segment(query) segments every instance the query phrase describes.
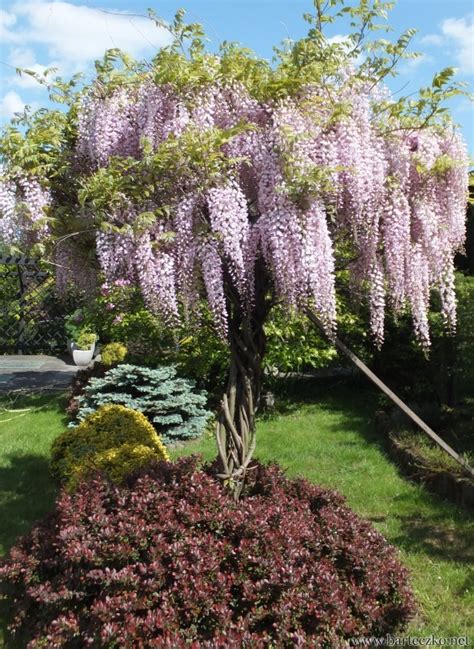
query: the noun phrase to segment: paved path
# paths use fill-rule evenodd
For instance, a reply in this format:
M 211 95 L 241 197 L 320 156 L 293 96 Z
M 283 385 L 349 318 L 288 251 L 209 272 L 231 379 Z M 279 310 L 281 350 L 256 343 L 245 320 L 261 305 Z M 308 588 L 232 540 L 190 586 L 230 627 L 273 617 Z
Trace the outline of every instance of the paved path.
M 72 364 L 72 360 L 68 357 L 60 358 L 44 355 L 18 355 L 14 356 L 0 355 L 0 393 L 19 391 L 32 392 L 45 389 L 66 389 L 79 368 Z

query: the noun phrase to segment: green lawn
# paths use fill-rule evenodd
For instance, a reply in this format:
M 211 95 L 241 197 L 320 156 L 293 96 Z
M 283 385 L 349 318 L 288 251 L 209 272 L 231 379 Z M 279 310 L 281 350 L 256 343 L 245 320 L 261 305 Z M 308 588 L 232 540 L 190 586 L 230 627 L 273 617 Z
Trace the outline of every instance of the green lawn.
M 4 553 L 14 542 L 17 536 L 26 532 L 31 526 L 32 522 L 46 514 L 51 508 L 55 498 L 56 490 L 49 474 L 49 454 L 52 441 L 65 427 L 64 407 L 65 403 L 64 397 L 47 394 L 11 402 L 4 399 L 0 402 L 0 554 Z M 25 412 L 19 410 L 30 409 Z
M 474 609 L 472 564 L 474 528 L 467 512 L 426 493 L 422 487 L 410 483 L 401 477 L 383 451 L 383 441 L 377 435 L 370 421 L 377 395 L 360 387 L 331 384 L 326 382 L 295 389 L 290 399 L 284 400 L 281 413 L 258 423 L 258 457 L 263 460 L 276 460 L 292 475 L 301 474 L 313 481 L 336 489 L 343 493 L 354 510 L 373 521 L 375 526 L 400 550 L 403 562 L 411 569 L 413 585 L 421 612 L 409 628 L 409 634 L 447 636 L 465 634 L 474 636 L 472 613 Z M 16 535 L 27 530 L 33 520 L 49 510 L 54 497 L 54 487 L 48 476 L 48 452 L 52 439 L 64 428 L 61 398 L 43 397 L 28 403 L 40 409 L 30 413 L 0 413 L 0 434 L 2 438 L 0 457 L 0 541 L 5 549 L 11 545 Z M 208 438 L 174 451 L 173 456 L 200 452 L 209 459 L 215 455 L 213 440 Z M 18 416 L 11 421 L 3 421 Z

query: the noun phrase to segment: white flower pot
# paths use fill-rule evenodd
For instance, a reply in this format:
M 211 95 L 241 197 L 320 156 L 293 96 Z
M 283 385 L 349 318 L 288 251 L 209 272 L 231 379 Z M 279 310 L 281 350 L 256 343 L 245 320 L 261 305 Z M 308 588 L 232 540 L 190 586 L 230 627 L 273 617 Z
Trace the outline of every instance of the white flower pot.
M 75 365 L 83 367 L 88 366 L 91 362 L 93 358 L 95 349 L 95 342 L 88 350 L 77 349 L 75 343 L 71 343 L 71 349 L 73 358 Z

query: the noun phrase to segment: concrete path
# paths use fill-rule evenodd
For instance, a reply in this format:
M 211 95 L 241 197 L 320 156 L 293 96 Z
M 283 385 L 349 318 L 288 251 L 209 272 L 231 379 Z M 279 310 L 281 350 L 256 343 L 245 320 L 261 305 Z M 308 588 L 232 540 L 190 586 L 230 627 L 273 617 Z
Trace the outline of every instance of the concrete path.
M 13 391 L 32 392 L 47 389 L 64 389 L 68 387 L 73 377 L 79 368 L 72 363 L 72 359 L 67 357 L 61 358 L 44 355 L 25 355 L 5 356 L 0 355 L 0 393 L 15 392 Z

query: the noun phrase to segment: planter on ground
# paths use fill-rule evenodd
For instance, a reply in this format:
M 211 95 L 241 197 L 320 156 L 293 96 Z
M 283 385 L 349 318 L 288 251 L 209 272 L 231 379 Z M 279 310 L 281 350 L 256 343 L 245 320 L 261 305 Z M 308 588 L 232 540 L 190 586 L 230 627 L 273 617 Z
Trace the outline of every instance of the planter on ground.
M 95 342 L 87 349 L 81 349 L 77 347 L 76 343 L 71 343 L 70 346 L 74 362 L 78 366 L 85 367 L 89 365 L 92 361 L 94 355 L 95 347 Z

